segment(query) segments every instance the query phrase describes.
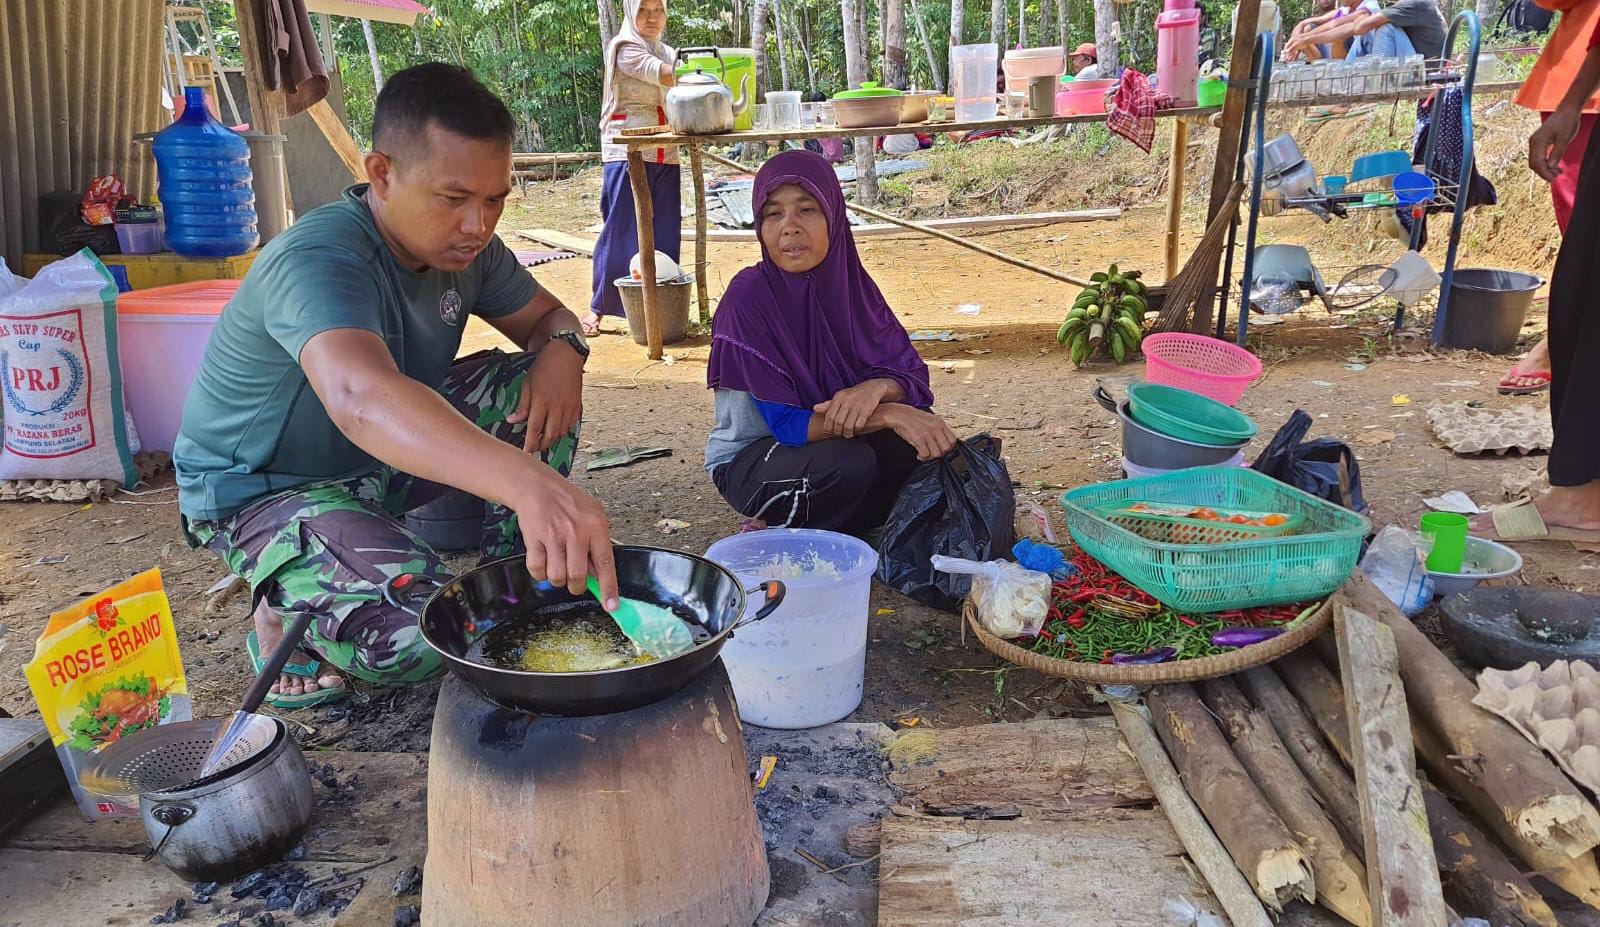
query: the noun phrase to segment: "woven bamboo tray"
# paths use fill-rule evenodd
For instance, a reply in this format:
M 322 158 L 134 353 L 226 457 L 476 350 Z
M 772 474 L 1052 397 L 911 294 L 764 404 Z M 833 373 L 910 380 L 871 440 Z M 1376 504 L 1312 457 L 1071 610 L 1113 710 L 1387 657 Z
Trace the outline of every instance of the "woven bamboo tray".
M 1331 600 L 1324 600 L 1300 626 L 1277 637 L 1223 654 L 1188 660 L 1156 664 L 1103 664 L 1065 660 L 1040 655 L 1002 639 L 987 631 L 978 619 L 975 605 L 969 598 L 963 605 L 963 617 L 985 648 L 997 656 L 1012 663 L 1050 676 L 1106 685 L 1148 685 L 1200 680 L 1225 676 L 1278 659 L 1311 641 L 1327 628 L 1332 618 Z

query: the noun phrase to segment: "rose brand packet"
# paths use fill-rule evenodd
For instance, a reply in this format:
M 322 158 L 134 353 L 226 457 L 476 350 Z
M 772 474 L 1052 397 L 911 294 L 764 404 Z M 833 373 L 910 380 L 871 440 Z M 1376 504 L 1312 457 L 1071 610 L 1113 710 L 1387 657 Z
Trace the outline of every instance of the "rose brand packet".
M 79 775 L 99 751 L 125 737 L 161 724 L 190 720 L 192 710 L 170 608 L 158 570 L 152 569 L 54 614 L 36 643 L 34 659 L 25 667 L 25 673 L 81 811 L 89 821 L 109 816 L 136 813 L 136 809 L 86 791 L 79 785 Z

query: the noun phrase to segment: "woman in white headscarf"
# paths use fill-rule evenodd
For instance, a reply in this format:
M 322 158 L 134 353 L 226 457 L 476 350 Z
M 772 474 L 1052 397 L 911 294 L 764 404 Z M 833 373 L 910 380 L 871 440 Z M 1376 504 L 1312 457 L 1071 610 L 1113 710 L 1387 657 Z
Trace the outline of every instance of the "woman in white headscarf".
M 586 334 L 598 334 L 601 317 L 625 315 L 613 281 L 628 274 L 630 262 L 638 250 L 638 234 L 634 202 L 627 172 L 627 149 L 613 141 L 622 128 L 665 125 L 665 92 L 674 82 L 675 51 L 662 41 L 666 23 L 665 0 L 625 0 L 626 23 L 606 51 L 604 95 L 600 123 L 604 177 L 601 201 L 603 228 L 595 247 L 591 310 L 582 318 Z M 654 210 L 655 248 L 677 261 L 680 255 L 680 186 L 677 147 L 645 150 L 647 178 Z

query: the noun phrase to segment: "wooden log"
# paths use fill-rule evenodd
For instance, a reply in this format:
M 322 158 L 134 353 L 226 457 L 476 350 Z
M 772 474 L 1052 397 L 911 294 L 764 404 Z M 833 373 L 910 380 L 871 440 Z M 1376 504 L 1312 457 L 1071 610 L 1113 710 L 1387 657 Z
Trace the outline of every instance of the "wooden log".
M 1272 927 L 1272 922 L 1260 901 L 1182 783 L 1178 772 L 1158 740 L 1149 720 L 1140 708 L 1114 699 L 1111 703 L 1113 715 L 1131 751 L 1142 769 L 1185 851 L 1202 875 L 1233 927 Z
M 1541 848 L 1521 835 L 1499 807 L 1461 768 L 1442 737 L 1428 725 L 1418 722 L 1413 730 L 1417 753 L 1433 778 L 1460 798 L 1476 813 L 1478 820 L 1509 850 L 1524 863 L 1530 875 L 1539 875 L 1567 891 L 1584 904 L 1600 909 L 1600 869 L 1591 853 L 1574 857 Z
M 1467 778 L 1495 803 L 1520 836 L 1541 849 L 1571 857 L 1585 855 L 1600 842 L 1600 813 L 1537 746 L 1531 743 L 1507 723 L 1472 704 L 1477 687 L 1359 571 L 1336 594 L 1344 605 L 1375 617 L 1391 630 L 1396 644 L 1403 680 L 1411 703 L 1448 747 L 1448 753 L 1466 759 L 1462 767 Z
M 703 324 L 710 321 L 707 275 L 707 208 L 702 147 L 690 144 L 689 149 L 691 174 L 695 200 L 696 230 L 693 272 L 696 280 L 697 306 L 697 319 Z
M 1315 880 L 1317 902 L 1358 927 L 1372 924 L 1372 911 L 1366 892 L 1366 874 L 1360 859 L 1346 847 L 1338 830 L 1270 723 L 1230 678 L 1201 682 L 1198 687 L 1206 704 L 1219 719 L 1237 757 L 1274 810 L 1278 813 L 1308 857 Z
M 569 251 L 584 257 L 592 257 L 596 244 L 595 239 L 549 229 L 513 229 L 513 235 L 551 247 Z
M 882 824 L 879 820 L 852 825 L 848 828 L 845 835 L 844 846 L 846 853 L 855 859 L 869 859 L 879 854 L 881 847 Z
M 1322 800 L 1325 809 L 1338 826 L 1348 846 L 1354 849 L 1362 846 L 1363 832 L 1358 809 L 1354 780 L 1339 759 L 1331 752 L 1302 707 L 1270 666 L 1252 668 L 1238 676 L 1244 688 L 1273 725 L 1286 748 Z
M 1424 802 L 1416 776 L 1410 721 L 1393 635 L 1385 626 L 1354 608 L 1338 606 L 1334 615 L 1358 792 L 1364 828 L 1369 894 L 1377 924 L 1390 927 L 1434 927 L 1446 923 L 1447 914 Z
M 358 183 L 367 180 L 362 152 L 345 125 L 324 98 L 308 108 L 307 112 L 334 152 Z
M 924 224 L 902 219 L 857 203 L 846 203 L 849 209 L 863 215 L 920 232 L 972 250 L 1008 264 L 1037 273 L 1055 280 L 1084 288 L 1091 285 L 1090 281 L 1035 264 Z
M 1419 774 L 1433 843 L 1446 893 L 1465 914 L 1485 918 L 1495 925 L 1552 927 L 1556 922 L 1552 911 L 1529 881 L 1496 845 L 1492 843 L 1430 782 Z M 1277 662 L 1288 685 L 1300 695 L 1328 739 L 1343 756 L 1349 757 L 1349 735 L 1343 686 L 1322 661 L 1305 648 Z M 1419 735 L 1422 722 L 1413 717 L 1413 735 L 1418 741 L 1418 754 L 1427 760 Z
M 1497 927 L 1557 927 L 1558 923 L 1553 912 L 1529 881 L 1430 781 L 1420 779 L 1438 863 L 1445 888 L 1463 913 L 1485 919 Z
M 1291 900 L 1315 901 L 1315 886 L 1310 867 L 1294 838 L 1236 758 L 1192 686 L 1182 683 L 1153 688 L 1147 697 L 1154 726 L 1188 789 L 1264 905 L 1280 913 Z
M 653 225 L 653 205 L 643 158 L 638 149 L 630 149 L 628 156 L 628 171 L 636 215 L 643 303 L 647 334 L 648 356 L 649 360 L 660 360 L 663 355 L 663 338 L 659 316 L 659 304 L 656 277 L 655 245 Z

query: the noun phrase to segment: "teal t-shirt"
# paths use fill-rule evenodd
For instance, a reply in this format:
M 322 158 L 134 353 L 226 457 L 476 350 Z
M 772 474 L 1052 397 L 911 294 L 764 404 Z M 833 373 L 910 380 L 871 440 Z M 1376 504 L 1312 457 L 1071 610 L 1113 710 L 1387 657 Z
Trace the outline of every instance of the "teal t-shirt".
M 468 314 L 490 319 L 511 314 L 529 303 L 539 287 L 498 237 L 463 272 L 409 271 L 398 265 L 381 238 L 363 198 L 366 184 L 348 188 L 341 199 L 312 211 L 270 242 L 263 250 L 219 318 L 186 401 L 174 450 L 181 513 L 191 520 L 215 520 L 229 516 L 264 496 L 311 483 L 352 476 L 374 468 L 375 461 L 338 431 L 297 361 L 306 342 L 323 331 L 351 328 L 372 331 L 384 339 L 401 373 L 437 389 L 457 354 Z

